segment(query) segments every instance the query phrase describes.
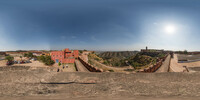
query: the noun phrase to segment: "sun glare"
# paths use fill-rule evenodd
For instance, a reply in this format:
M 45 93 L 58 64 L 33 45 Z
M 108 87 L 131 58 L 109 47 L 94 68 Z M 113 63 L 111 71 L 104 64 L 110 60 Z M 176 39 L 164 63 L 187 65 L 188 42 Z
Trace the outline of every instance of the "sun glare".
M 174 34 L 176 29 L 175 26 L 171 25 L 167 25 L 165 28 L 166 33 L 169 34 Z

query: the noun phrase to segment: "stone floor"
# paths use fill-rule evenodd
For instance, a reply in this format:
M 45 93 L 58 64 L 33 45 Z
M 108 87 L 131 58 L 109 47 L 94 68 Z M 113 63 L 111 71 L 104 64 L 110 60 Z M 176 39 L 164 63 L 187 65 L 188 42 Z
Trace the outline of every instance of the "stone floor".
M 63 72 L 59 73 L 55 72 L 51 72 L 44 70 L 40 69 L 30 70 L 21 70 L 15 69 L 17 70 L 0 70 L 0 97 L 5 100 L 10 98 L 14 98 L 19 100 L 22 98 L 32 99 L 33 98 L 40 99 L 44 100 L 50 98 L 59 99 L 63 99 L 70 98 L 76 100 L 83 99 L 87 100 L 97 98 L 95 99 L 100 99 L 106 97 L 109 99 L 133 99 L 144 98 L 142 99 L 148 98 L 156 100 L 155 97 L 158 100 L 161 98 L 164 100 L 177 100 L 181 99 L 188 98 L 192 99 L 200 97 L 200 78 L 199 80 L 200 73 L 197 72 L 193 73 L 115 73 L 117 72 L 111 73 L 107 73 L 75 72 Z

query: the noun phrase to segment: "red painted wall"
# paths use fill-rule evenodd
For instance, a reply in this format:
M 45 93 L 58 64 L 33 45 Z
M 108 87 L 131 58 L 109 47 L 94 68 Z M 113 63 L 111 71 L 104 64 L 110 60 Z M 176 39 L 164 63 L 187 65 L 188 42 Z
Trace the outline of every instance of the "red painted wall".
M 59 61 L 59 62 L 64 63 L 74 63 L 75 62 L 75 58 L 78 58 L 79 52 L 78 50 L 74 50 L 72 51 L 67 48 L 65 50 L 61 51 L 52 51 L 51 54 L 51 59 L 55 61 L 55 63 L 57 58 Z

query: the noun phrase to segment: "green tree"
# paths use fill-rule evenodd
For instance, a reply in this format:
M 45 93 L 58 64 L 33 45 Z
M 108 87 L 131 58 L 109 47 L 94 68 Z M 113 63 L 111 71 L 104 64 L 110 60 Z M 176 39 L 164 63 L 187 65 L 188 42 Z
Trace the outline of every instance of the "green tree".
M 184 50 L 184 54 L 188 54 L 187 50 Z
M 22 56 L 20 56 L 20 57 L 22 61 Z
M 28 57 L 28 54 L 26 53 L 25 52 L 24 57 Z
M 79 50 L 79 53 L 82 54 L 84 52 L 81 50 Z
M 33 58 L 34 56 L 32 52 L 27 52 L 29 53 L 25 53 L 24 56 L 24 57 Z
M 28 57 L 31 58 L 33 57 L 33 53 L 32 52 L 28 52 Z
M 60 66 L 61 64 L 59 61 L 58 65 Z
M 46 54 L 46 56 L 42 55 L 43 56 L 39 56 L 38 59 L 40 61 L 41 61 L 46 65 L 53 65 L 55 63 L 51 58 L 51 56 L 47 56 Z
M 11 56 L 7 56 L 4 58 L 8 61 L 13 61 L 14 59 L 15 58 Z

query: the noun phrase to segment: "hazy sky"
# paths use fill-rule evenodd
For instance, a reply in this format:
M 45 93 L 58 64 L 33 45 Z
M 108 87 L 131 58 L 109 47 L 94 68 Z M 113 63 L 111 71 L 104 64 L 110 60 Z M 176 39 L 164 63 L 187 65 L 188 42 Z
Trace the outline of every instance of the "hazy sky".
M 65 48 L 78 49 L 103 50 L 138 50 L 147 46 L 150 48 L 166 49 L 173 50 L 200 50 L 200 0 L 0 0 L 0 50 L 11 50 L 24 49 L 28 50 L 33 49 L 61 49 Z

